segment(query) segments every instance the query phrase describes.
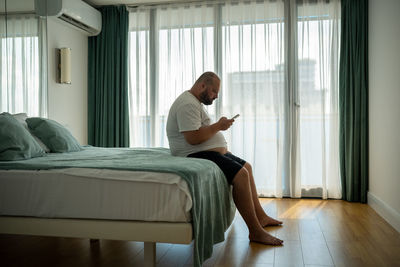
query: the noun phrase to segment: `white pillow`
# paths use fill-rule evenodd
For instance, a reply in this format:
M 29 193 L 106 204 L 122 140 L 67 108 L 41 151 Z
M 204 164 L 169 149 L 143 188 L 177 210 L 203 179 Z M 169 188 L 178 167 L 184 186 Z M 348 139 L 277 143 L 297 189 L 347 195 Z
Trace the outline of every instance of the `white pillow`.
M 15 114 L 12 114 L 12 116 L 22 124 L 31 134 L 43 150 L 47 153 L 51 152 L 50 151 L 50 149 L 37 137 L 31 132 L 25 120 L 28 118 L 27 114 L 25 113 L 19 113 Z

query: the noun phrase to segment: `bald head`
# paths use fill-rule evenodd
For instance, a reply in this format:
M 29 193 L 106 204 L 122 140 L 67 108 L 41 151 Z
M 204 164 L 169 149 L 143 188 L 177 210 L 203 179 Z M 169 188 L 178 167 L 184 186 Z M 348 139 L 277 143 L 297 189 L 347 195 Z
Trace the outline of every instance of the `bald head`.
M 193 86 L 190 91 L 195 97 L 199 99 L 200 102 L 206 105 L 211 105 L 212 103 L 218 96 L 220 84 L 220 78 L 213 72 L 205 72 L 198 78 Z
M 219 83 L 220 81 L 220 77 L 219 79 L 218 75 L 213 72 L 205 72 L 196 80 L 195 85 L 199 83 L 205 83 L 207 85 L 211 85 L 218 81 Z

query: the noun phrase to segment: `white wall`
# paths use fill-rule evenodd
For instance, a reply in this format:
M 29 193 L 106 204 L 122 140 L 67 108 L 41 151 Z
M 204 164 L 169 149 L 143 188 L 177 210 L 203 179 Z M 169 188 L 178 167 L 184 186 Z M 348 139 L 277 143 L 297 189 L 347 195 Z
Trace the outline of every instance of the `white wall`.
M 83 145 L 87 144 L 87 79 L 88 37 L 79 31 L 67 25 L 55 18 L 48 18 L 48 75 L 48 117 L 60 123 L 68 128 L 76 139 Z M 56 66 L 57 62 L 56 53 L 56 48 L 61 48 L 66 47 L 71 48 L 71 84 L 62 84 L 56 83 Z
M 400 232 L 400 18 L 400 0 L 369 0 L 369 128 L 370 140 L 369 149 L 370 157 L 369 204 Z

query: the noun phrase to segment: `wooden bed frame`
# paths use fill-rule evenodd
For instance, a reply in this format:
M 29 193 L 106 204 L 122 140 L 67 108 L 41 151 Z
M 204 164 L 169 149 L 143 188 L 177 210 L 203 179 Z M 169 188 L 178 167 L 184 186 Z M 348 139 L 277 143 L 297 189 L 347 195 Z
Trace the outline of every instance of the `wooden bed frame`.
M 97 239 L 122 240 L 127 241 L 137 241 L 144 242 L 144 262 L 145 266 L 153 267 L 156 266 L 156 242 L 164 243 L 187 244 L 191 243 L 193 236 L 191 223 L 180 223 L 135 221 L 119 220 L 73 219 L 66 219 L 27 217 L 22 217 L 0 216 L 0 233 L 5 234 L 31 235 L 38 236 L 65 237 Z

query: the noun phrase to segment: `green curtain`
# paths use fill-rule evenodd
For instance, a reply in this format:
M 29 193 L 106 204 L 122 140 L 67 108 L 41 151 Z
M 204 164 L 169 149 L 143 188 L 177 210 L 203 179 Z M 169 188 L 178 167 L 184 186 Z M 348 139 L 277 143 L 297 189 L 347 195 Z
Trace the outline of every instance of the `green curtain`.
M 98 36 L 90 37 L 88 44 L 88 143 L 93 146 L 110 147 L 129 147 L 129 122 L 128 99 L 128 13 L 125 6 L 105 6 L 100 9 L 102 16 L 102 28 L 101 32 Z
M 367 203 L 368 177 L 368 80 L 368 0 L 342 0 L 341 5 L 341 39 L 339 83 L 340 143 L 340 163 L 343 200 Z

